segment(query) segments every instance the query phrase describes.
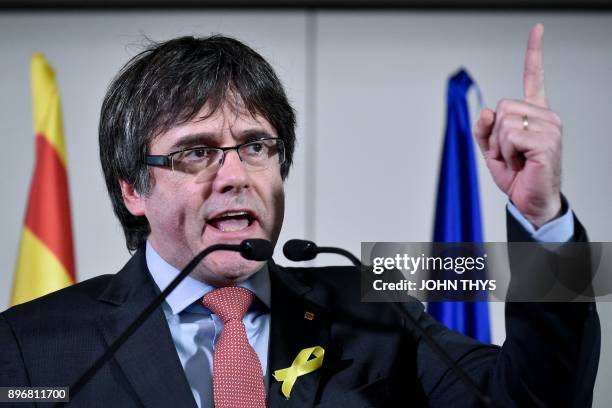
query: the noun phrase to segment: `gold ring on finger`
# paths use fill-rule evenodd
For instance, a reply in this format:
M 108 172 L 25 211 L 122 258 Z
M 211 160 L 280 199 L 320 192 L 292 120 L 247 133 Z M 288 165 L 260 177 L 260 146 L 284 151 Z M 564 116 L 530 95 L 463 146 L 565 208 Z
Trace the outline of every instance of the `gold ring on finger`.
M 527 131 L 528 130 L 529 122 L 527 114 L 522 117 L 522 126 L 523 130 Z

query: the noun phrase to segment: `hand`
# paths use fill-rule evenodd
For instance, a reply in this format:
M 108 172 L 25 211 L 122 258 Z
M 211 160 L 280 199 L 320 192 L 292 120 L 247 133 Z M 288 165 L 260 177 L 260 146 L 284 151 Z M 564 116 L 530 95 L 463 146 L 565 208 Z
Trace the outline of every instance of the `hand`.
M 524 74 L 524 100 L 516 100 L 502 99 L 497 105 L 495 112 L 487 108 L 482 109 L 474 128 L 474 135 L 496 184 L 506 194 L 521 213 L 537 228 L 561 215 L 560 175 L 561 171 L 561 143 L 562 125 L 559 116 L 549 109 L 545 89 L 542 56 L 543 24 L 536 24 L 530 31 L 525 57 Z

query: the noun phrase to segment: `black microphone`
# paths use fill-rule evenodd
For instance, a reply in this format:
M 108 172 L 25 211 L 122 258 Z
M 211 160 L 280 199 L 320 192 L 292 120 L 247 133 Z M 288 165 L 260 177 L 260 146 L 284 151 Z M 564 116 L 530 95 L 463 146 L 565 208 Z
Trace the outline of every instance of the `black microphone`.
M 292 261 L 298 262 L 311 260 L 321 253 L 329 253 L 338 254 L 346 257 L 357 267 L 361 267 L 361 261 L 351 253 L 341 248 L 333 247 L 318 247 L 314 242 L 305 240 L 295 239 L 287 241 L 283 247 L 283 252 L 286 258 Z
M 291 239 L 284 244 L 283 249 L 283 253 L 287 259 L 297 262 L 306 261 L 314 259 L 318 253 L 316 244 L 311 241 L 296 239 Z
M 190 261 L 173 280 L 141 313 L 93 364 L 69 389 L 70 397 L 72 400 L 82 388 L 113 355 L 125 342 L 146 320 L 176 287 L 183 280 L 187 277 L 200 262 L 205 257 L 211 253 L 219 250 L 223 250 L 239 252 L 245 259 L 259 261 L 264 261 L 270 259 L 273 253 L 273 246 L 269 241 L 262 239 L 247 239 L 237 245 L 229 244 L 218 244 L 212 245 L 203 250 Z M 55 406 L 63 406 L 67 403 L 60 403 Z
M 397 302 L 389 302 L 396 312 L 406 317 L 411 323 L 414 328 L 422 337 L 434 352 L 464 383 L 474 394 L 485 407 L 492 407 L 492 400 L 482 392 L 479 387 L 438 343 L 434 339 L 427 331 L 422 328 L 418 322 L 408 311 L 404 309 Z M 348 251 L 341 248 L 333 247 L 318 247 L 314 242 L 305 240 L 293 239 L 286 242 L 283 248 L 283 252 L 286 258 L 292 261 L 298 262 L 314 259 L 319 253 L 330 253 L 342 255 L 349 259 L 356 268 L 361 269 L 362 265 L 361 261 Z
M 248 260 L 261 261 L 266 261 L 272 257 L 273 252 L 273 248 L 272 244 L 268 241 L 263 239 L 248 239 L 242 241 L 240 245 L 240 253 L 242 257 Z

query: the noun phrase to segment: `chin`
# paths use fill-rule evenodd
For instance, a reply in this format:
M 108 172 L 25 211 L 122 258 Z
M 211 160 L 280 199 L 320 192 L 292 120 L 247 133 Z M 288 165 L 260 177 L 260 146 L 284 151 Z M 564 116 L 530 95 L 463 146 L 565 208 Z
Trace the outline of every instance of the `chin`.
M 203 268 L 199 268 L 195 277 L 214 286 L 225 286 L 245 281 L 261 268 L 266 263 L 259 261 L 252 261 L 244 259 L 239 253 L 220 252 L 219 254 L 212 254 L 206 259 L 202 263 Z

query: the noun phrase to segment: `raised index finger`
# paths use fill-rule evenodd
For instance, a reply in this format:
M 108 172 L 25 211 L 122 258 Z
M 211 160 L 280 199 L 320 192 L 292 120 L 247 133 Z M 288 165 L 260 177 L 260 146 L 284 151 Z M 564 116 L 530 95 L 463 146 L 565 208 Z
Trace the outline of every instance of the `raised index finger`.
M 543 45 L 543 38 L 544 28 L 542 24 L 538 23 L 532 27 L 529 36 L 527 48 L 525 56 L 524 73 L 524 100 L 538 106 L 548 108 L 548 103 L 545 90 L 544 78 L 543 59 L 542 53 Z

